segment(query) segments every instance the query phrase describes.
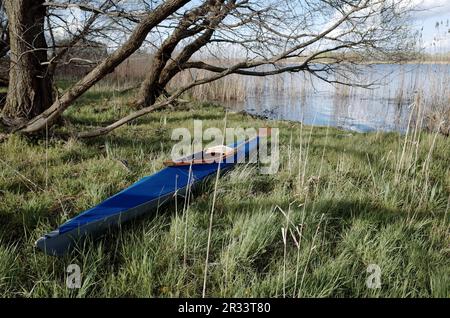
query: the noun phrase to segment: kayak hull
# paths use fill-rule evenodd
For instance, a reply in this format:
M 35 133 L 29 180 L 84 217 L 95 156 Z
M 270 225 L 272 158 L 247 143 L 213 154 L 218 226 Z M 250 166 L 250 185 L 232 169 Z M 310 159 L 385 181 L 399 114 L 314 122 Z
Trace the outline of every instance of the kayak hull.
M 210 177 L 216 174 L 218 170 L 222 173 L 230 169 L 241 159 L 237 157 L 231 162 L 201 164 L 189 166 L 175 167 L 167 167 L 151 176 L 142 179 L 126 189 L 100 203 L 96 206 L 80 214 L 62 225 L 57 229 L 39 238 L 34 245 L 48 255 L 61 256 L 77 246 L 87 237 L 95 237 L 111 228 L 119 226 L 124 223 L 153 211 L 174 198 L 176 192 L 177 197 L 185 195 L 188 188 L 191 190 Z M 240 155 L 249 157 L 258 148 L 258 137 L 245 143 L 245 150 Z M 240 147 L 242 144 L 234 144 L 234 148 Z

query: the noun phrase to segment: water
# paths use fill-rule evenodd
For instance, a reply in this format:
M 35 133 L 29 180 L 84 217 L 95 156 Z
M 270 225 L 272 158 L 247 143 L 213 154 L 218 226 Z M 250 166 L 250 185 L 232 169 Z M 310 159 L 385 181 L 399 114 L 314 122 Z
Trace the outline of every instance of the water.
M 377 80 L 377 85 L 370 89 L 330 84 L 305 74 L 285 74 L 273 77 L 263 78 L 245 77 L 244 81 L 246 96 L 243 102 L 230 101 L 225 103 L 230 109 L 237 111 L 244 111 L 270 119 L 300 121 L 307 125 L 332 126 L 359 132 L 378 131 L 404 131 L 408 125 L 408 121 L 415 95 L 419 92 L 428 105 L 437 97 L 432 94 L 448 94 L 449 90 L 446 86 L 450 84 L 450 65 L 428 64 L 410 64 L 406 65 L 380 64 L 370 67 L 364 67 L 368 70 L 360 81 L 364 82 Z

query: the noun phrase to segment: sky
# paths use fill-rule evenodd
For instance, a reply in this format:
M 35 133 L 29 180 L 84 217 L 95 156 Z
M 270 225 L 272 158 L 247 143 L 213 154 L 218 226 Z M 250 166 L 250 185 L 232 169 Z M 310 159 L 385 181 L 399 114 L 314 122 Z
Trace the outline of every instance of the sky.
M 423 45 L 426 51 L 431 52 L 438 52 L 450 51 L 450 0 L 411 0 L 411 3 L 417 5 L 418 11 L 413 13 L 414 20 L 413 22 L 416 28 L 420 30 L 423 26 Z M 443 24 L 436 28 L 436 22 L 441 22 L 442 20 Z
M 417 9 L 412 15 L 413 19 L 412 23 L 415 30 L 422 30 L 423 42 L 423 47 L 427 53 L 437 53 L 450 52 L 450 0 L 406 0 Z M 60 30 L 56 29 L 55 32 L 58 37 L 64 37 L 65 33 L 62 29 Z M 72 12 L 76 22 L 76 17 L 81 14 L 77 9 L 73 9 Z M 443 24 L 436 28 L 436 22 L 441 22 L 442 20 Z M 75 30 L 78 24 L 70 22 Z

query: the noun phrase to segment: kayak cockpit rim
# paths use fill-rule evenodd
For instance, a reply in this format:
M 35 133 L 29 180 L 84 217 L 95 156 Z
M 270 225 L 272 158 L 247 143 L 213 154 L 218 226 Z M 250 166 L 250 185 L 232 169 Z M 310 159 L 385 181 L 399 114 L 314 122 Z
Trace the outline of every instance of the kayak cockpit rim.
M 248 144 L 253 140 L 259 137 L 265 137 L 271 135 L 271 128 L 267 127 L 264 131 L 259 131 L 255 137 L 245 141 L 243 141 L 238 144 L 233 148 L 225 145 L 219 145 L 207 148 L 202 151 L 176 160 L 169 160 L 162 162 L 166 166 L 180 166 L 202 164 L 206 164 L 222 162 L 228 158 L 235 155 L 239 148 Z

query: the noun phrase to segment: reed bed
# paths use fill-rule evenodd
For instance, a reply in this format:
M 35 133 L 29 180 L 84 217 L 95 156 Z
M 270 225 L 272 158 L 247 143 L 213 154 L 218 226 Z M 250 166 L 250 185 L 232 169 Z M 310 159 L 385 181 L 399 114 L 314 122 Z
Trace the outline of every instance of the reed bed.
M 413 102 L 420 102 L 421 118 L 414 118 L 412 122 L 421 121 L 423 129 L 431 132 L 436 130 L 445 135 L 450 135 L 450 66 L 445 63 L 422 63 L 417 64 L 393 65 L 380 64 L 370 67 L 365 65 L 366 73 L 358 82 L 375 82 L 375 86 L 371 89 L 367 89 L 342 85 L 332 86 L 321 82 L 308 74 L 285 74 L 268 77 L 253 77 L 232 75 L 210 83 L 192 88 L 186 95 L 194 100 L 221 102 L 233 108 L 237 105 L 245 105 L 250 98 L 253 103 L 262 103 L 268 99 L 285 99 L 298 100 L 303 105 L 308 107 L 309 103 L 314 103 L 314 99 L 317 94 L 325 94 L 334 100 L 336 116 L 340 113 L 345 113 L 350 106 L 354 110 L 356 106 L 369 100 L 385 101 L 397 108 L 398 124 L 402 129 L 406 129 L 405 125 Z M 115 71 L 104 80 L 90 90 L 98 93 L 113 91 L 121 92 L 133 88 L 137 88 L 147 72 L 152 56 L 144 54 L 136 54 L 117 67 Z M 169 84 L 169 90 L 186 85 L 195 79 L 211 76 L 210 72 L 202 70 L 186 70 L 177 75 Z M 224 59 L 221 63 L 226 65 L 231 63 L 234 59 Z M 338 76 L 337 80 L 346 80 Z
M 442 61 L 438 63 L 428 63 L 423 59 L 416 64 L 383 64 L 362 66 L 365 71 L 355 82 L 376 84 L 370 89 L 336 84 L 334 86 L 327 84 L 308 74 L 284 74 L 267 77 L 256 77 L 231 75 L 216 81 L 195 87 L 186 93 L 185 97 L 200 101 L 220 102 L 232 109 L 243 109 L 248 105 L 261 112 L 260 115 L 269 115 L 273 112 L 272 108 L 280 107 L 279 101 L 288 99 L 292 109 L 286 110 L 290 113 L 300 112 L 297 105 L 301 105 L 302 109 L 310 107 L 320 109 L 320 99 L 316 96 L 324 96 L 332 99 L 336 118 L 350 112 L 358 112 L 358 106 L 371 100 L 390 105 L 391 109 L 395 109 L 395 129 L 406 131 L 410 110 L 415 112 L 412 123 L 421 122 L 422 129 L 432 132 L 437 131 L 446 136 L 450 135 L 450 66 Z M 99 93 L 112 91 L 119 93 L 136 90 L 149 70 L 152 55 L 136 54 L 120 65 L 101 82 L 92 88 L 90 92 Z M 186 70 L 177 75 L 169 84 L 169 91 L 186 85 L 196 79 L 211 76 L 211 72 L 200 70 Z M 228 65 L 235 60 L 225 58 L 219 65 Z M 270 109 L 258 110 L 263 105 L 273 104 Z M 340 81 L 349 81 L 339 75 L 335 78 Z M 379 117 L 386 116 L 384 107 L 380 112 Z M 412 107 L 413 103 L 421 104 Z M 218 61 L 208 61 L 214 64 Z M 70 81 L 76 80 L 67 78 Z

